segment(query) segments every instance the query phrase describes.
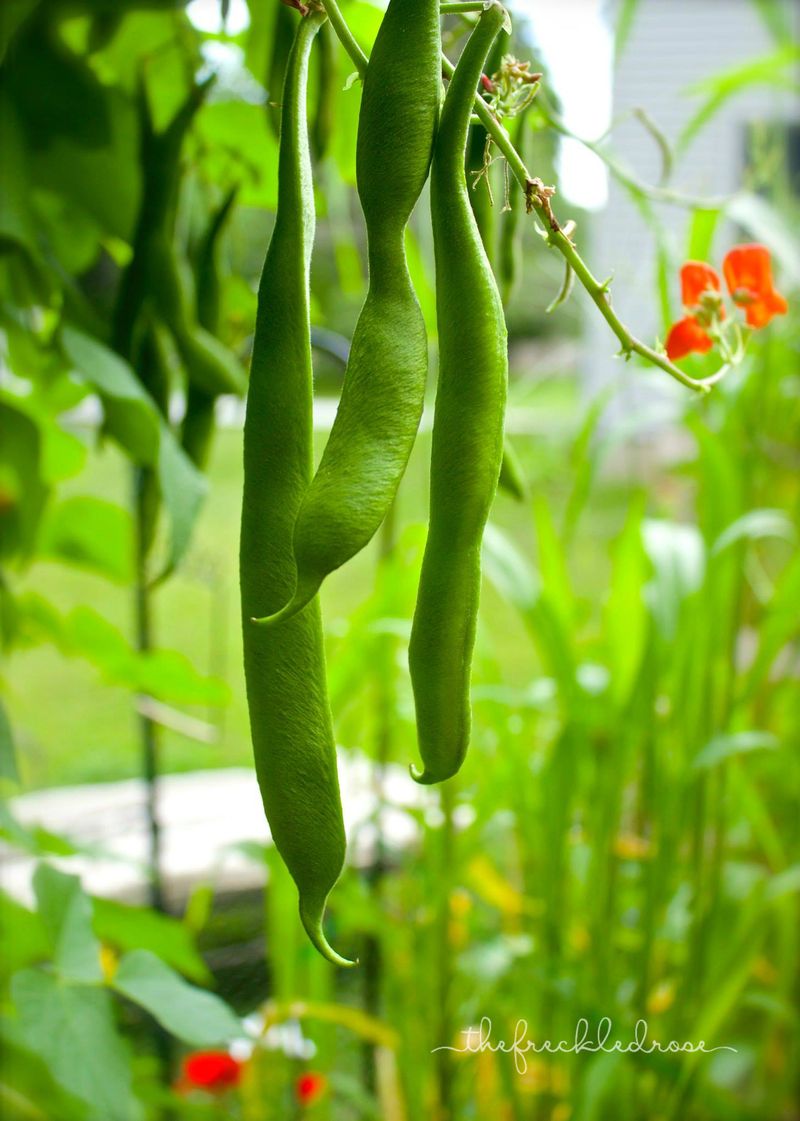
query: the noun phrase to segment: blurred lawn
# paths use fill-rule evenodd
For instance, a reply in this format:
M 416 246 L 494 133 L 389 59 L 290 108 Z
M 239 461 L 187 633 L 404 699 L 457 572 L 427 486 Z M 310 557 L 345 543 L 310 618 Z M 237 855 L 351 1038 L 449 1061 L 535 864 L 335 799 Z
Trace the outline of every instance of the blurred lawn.
M 186 653 L 200 672 L 222 676 L 231 690 L 230 704 L 223 711 L 191 713 L 218 725 L 218 741 L 209 745 L 164 728 L 161 766 L 166 772 L 249 764 L 250 752 L 242 672 L 237 577 L 238 528 L 241 487 L 241 432 L 229 429 L 218 432 L 210 469 L 210 491 L 197 526 L 193 546 L 180 572 L 154 595 L 156 644 Z M 51 645 L 18 651 L 8 674 L 27 787 L 127 778 L 138 773 L 137 724 L 128 690 L 102 682 L 97 671 L 81 660 L 65 658 Z M 514 401 L 532 410 L 537 432 L 512 438 L 534 489 L 546 495 L 556 513 L 562 512 L 571 483 L 571 435 L 579 428 L 583 413 L 572 379 L 556 375 L 516 385 Z M 25 585 L 50 599 L 62 611 L 87 603 L 128 635 L 132 634 L 132 590 L 65 564 L 37 563 L 26 576 Z M 608 543 L 625 518 L 626 494 L 606 483 L 594 497 L 580 528 L 585 547 L 573 551 L 581 570 L 572 573 L 584 601 L 601 601 L 608 564 Z M 485 586 L 481 627 L 503 684 L 523 685 L 536 669 L 536 656 L 516 612 Z M 322 593 L 328 639 L 342 635 L 348 619 L 373 586 L 377 547 L 376 542 L 328 580 Z M 90 494 L 124 504 L 130 483 L 127 464 L 112 444 L 91 451 L 87 468 L 65 493 Z M 398 500 L 397 529 L 425 521 L 430 435 L 421 433 Z M 534 547 L 531 512 L 501 492 L 492 517 L 530 554 Z

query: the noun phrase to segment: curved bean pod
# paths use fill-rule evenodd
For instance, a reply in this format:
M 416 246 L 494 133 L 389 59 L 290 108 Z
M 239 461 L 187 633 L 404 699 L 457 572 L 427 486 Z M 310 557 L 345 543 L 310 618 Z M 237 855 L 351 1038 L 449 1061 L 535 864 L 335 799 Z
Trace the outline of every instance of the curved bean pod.
M 338 411 L 319 467 L 303 501 L 293 533 L 298 583 L 281 611 L 258 622 L 274 623 L 292 616 L 313 598 L 325 577 L 361 550 L 373 537 L 391 504 L 409 458 L 422 412 L 428 365 L 426 330 L 408 272 L 404 244 L 405 228 L 428 175 L 441 91 L 440 37 L 438 0 L 391 0 L 377 35 L 365 77 L 357 140 L 357 186 L 368 232 L 369 290 L 355 329 Z
M 412 769 L 412 777 L 425 784 L 446 780 L 458 771 L 468 746 L 471 720 L 469 686 L 480 586 L 480 545 L 497 484 L 503 452 L 503 428 L 507 379 L 507 335 L 501 300 L 470 204 L 464 166 L 468 124 L 484 60 L 507 15 L 498 3 L 484 10 L 458 62 L 445 99 L 431 170 L 431 209 L 434 238 L 439 344 L 439 378 L 435 407 L 431 457 L 430 521 L 409 648 L 409 659 L 423 772 Z
M 313 602 L 277 633 L 253 626 L 252 616 L 276 609 L 291 592 L 295 578 L 291 538 L 296 513 L 312 474 L 312 377 L 309 313 L 309 274 L 315 219 L 306 109 L 308 62 L 313 38 L 325 17 L 313 12 L 302 19 L 287 63 L 282 105 L 277 216 L 260 283 L 255 337 L 244 433 L 244 487 L 240 551 L 240 566 L 246 686 L 257 775 L 273 839 L 297 886 L 301 920 L 313 944 L 331 963 L 352 965 L 329 946 L 321 927 L 327 898 L 343 867 L 345 843 L 332 724 L 327 694 L 321 619 L 318 602 Z

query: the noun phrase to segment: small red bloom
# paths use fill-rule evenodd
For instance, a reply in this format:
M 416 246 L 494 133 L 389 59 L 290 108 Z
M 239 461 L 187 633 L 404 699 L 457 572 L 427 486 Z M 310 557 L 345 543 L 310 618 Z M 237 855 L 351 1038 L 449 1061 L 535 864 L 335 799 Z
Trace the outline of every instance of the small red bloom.
M 709 290 L 719 292 L 721 288 L 720 278 L 714 269 L 702 262 L 688 261 L 681 267 L 681 278 L 682 304 L 688 309 L 698 306 L 704 293 Z
M 324 1093 L 327 1088 L 327 1080 L 324 1075 L 313 1072 L 308 1072 L 297 1078 L 295 1089 L 298 1102 L 305 1107 L 317 1101 Z
M 726 255 L 723 262 L 723 270 L 727 284 L 734 302 L 743 307 L 748 325 L 754 328 L 764 327 L 774 315 L 787 313 L 788 307 L 787 302 L 773 287 L 769 250 L 765 246 L 757 244 L 734 246 Z
M 482 87 L 485 92 L 492 93 L 495 91 L 495 86 L 490 77 L 482 73 L 480 79 Z
M 707 353 L 712 347 L 713 341 L 693 316 L 686 316 L 671 327 L 666 342 L 666 350 L 668 358 L 672 361 L 678 360 L 693 352 Z
M 232 1057 L 226 1051 L 207 1051 L 194 1053 L 184 1058 L 179 1088 L 184 1089 L 200 1088 L 212 1093 L 221 1093 L 238 1085 L 241 1078 L 243 1064 Z

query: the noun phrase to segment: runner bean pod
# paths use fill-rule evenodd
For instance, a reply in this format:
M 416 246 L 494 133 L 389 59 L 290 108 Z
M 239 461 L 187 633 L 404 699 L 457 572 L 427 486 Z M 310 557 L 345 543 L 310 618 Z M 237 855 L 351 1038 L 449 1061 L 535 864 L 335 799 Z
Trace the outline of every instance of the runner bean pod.
M 293 534 L 298 583 L 281 611 L 259 622 L 274 623 L 295 613 L 314 596 L 325 577 L 361 550 L 375 534 L 389 508 L 407 464 L 422 412 L 428 364 L 425 324 L 409 277 L 404 244 L 405 228 L 428 175 L 441 95 L 440 30 L 438 0 L 390 0 L 366 70 L 357 138 L 357 185 L 368 236 L 369 290 L 355 329 L 338 411 L 317 472 L 302 503 Z
M 507 379 L 507 335 L 501 300 L 470 204 L 464 166 L 468 124 L 487 51 L 508 17 L 499 3 L 485 8 L 457 63 L 444 103 L 431 169 L 431 210 L 434 239 L 439 345 L 439 377 L 435 407 L 431 460 L 430 521 L 409 648 L 409 663 L 415 700 L 419 745 L 424 771 L 411 770 L 415 779 L 426 784 L 446 780 L 458 771 L 468 746 L 471 719 L 469 689 L 480 586 L 480 550 L 483 532 L 497 487 L 503 450 L 503 428 Z
M 275 610 L 290 595 L 295 577 L 291 538 L 296 513 L 312 474 L 312 377 L 309 311 L 309 270 L 315 223 L 306 105 L 309 52 L 324 16 L 312 12 L 301 20 L 286 66 L 280 134 L 277 215 L 259 287 L 255 337 L 244 432 L 244 488 L 240 549 L 240 571 L 246 686 L 257 775 L 274 842 L 298 888 L 301 920 L 312 942 L 327 959 L 339 965 L 353 965 L 330 948 L 321 926 L 326 900 L 341 871 L 346 850 L 331 715 L 328 701 L 320 610 L 316 599 L 277 632 L 254 626 L 251 617 Z

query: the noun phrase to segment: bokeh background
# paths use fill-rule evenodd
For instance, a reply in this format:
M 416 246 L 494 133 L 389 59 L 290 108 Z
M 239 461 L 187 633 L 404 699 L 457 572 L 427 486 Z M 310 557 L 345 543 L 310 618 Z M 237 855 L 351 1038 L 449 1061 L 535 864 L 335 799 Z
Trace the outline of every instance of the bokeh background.
M 439 790 L 418 789 L 406 773 L 417 752 L 405 653 L 425 533 L 436 330 L 427 196 L 413 215 L 406 248 L 431 339 L 430 402 L 398 501 L 373 544 L 325 583 L 322 599 L 350 859 L 328 915 L 332 943 L 360 957 L 360 969 L 339 974 L 315 955 L 299 929 L 294 889 L 270 844 L 252 768 L 243 681 L 237 579 L 243 401 L 230 393 L 216 399 L 206 458 L 181 451 L 189 370 L 151 308 L 153 349 L 119 353 L 114 330 L 122 282 L 135 256 L 137 219 L 154 181 L 143 136 L 166 128 L 196 83 L 215 75 L 177 151 L 178 200 L 169 234 L 198 321 L 247 369 L 258 278 L 275 211 L 278 102 L 283 61 L 299 14 L 273 0 L 10 0 L 0 17 L 0 358 L 0 558 L 2 809 L 3 1034 L 0 1108 L 6 1118 L 111 1121 L 145 1118 L 587 1121 L 793 1121 L 798 1113 L 798 1025 L 800 486 L 798 11 L 778 0 L 515 1 L 512 52 L 545 73 L 540 97 L 511 127 L 532 172 L 557 186 L 556 213 L 577 222 L 576 241 L 631 330 L 651 344 L 681 315 L 678 268 L 688 258 L 719 265 L 733 243 L 765 243 L 791 312 L 752 337 L 745 361 L 703 399 L 645 365 L 614 356 L 619 344 L 580 287 L 549 312 L 563 282 L 562 260 L 545 247 L 514 188 L 506 201 L 501 161 L 492 166 L 494 205 L 475 195 L 483 233 L 507 296 L 511 367 L 508 437 L 521 465 L 521 492 L 499 491 L 484 547 L 484 584 L 474 676 L 474 739 L 463 773 Z M 332 423 L 350 336 L 366 289 L 364 229 L 354 188 L 359 86 L 333 34 L 316 45 L 309 102 L 319 216 L 312 282 L 318 449 Z M 532 1040 L 573 1041 L 578 1021 L 613 1020 L 612 1039 L 630 1040 L 640 1019 L 654 1038 L 729 1047 L 711 1054 L 460 1054 L 465 1031 L 486 1016 L 496 1041 L 512 1041 L 522 1020 Z M 380 6 L 349 0 L 340 7 L 365 50 L 378 30 Z M 455 58 L 466 23 L 448 15 L 444 48 Z M 697 377 L 715 370 L 714 355 L 685 363 Z M 483 137 L 472 137 L 469 167 L 480 167 Z

